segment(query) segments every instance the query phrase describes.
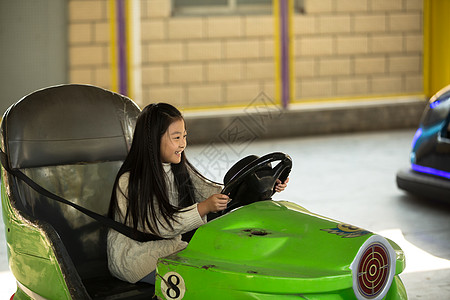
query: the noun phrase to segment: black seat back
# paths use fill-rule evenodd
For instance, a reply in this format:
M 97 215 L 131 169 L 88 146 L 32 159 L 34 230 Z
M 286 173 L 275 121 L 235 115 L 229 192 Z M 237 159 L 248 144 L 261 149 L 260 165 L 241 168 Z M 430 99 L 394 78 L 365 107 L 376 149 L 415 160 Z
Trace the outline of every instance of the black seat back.
M 129 98 L 96 87 L 85 85 L 62 85 L 41 90 L 28 95 L 7 110 L 2 121 L 3 148 L 8 157 L 10 167 L 19 169 L 40 185 L 52 192 L 70 201 L 103 215 L 107 215 L 114 178 L 131 145 L 133 128 L 140 110 Z M 56 239 L 60 238 L 65 249 L 61 253 L 68 253 L 82 281 L 109 275 L 106 254 L 106 228 L 96 221 L 69 206 L 44 197 L 16 179 L 10 177 L 11 198 L 17 210 L 32 222 L 46 223 L 56 234 L 47 234 Z

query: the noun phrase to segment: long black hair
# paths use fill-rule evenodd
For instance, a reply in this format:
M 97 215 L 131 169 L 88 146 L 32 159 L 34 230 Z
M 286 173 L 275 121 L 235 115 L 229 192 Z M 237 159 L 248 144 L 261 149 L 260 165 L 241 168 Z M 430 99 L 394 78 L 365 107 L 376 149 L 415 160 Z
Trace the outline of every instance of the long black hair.
M 146 106 L 139 115 L 137 120 L 130 150 L 116 177 L 112 194 L 109 210 L 109 215 L 112 219 L 119 211 L 117 196 L 118 191 L 127 199 L 127 209 L 124 218 L 124 223 L 128 225 L 132 224 L 133 230 L 138 230 L 138 224 L 155 234 L 159 234 L 156 224 L 167 225 L 172 229 L 171 221 L 177 221 L 174 217 L 175 213 L 190 205 L 195 203 L 195 191 L 188 171 L 188 167 L 196 172 L 195 168 L 186 160 L 184 150 L 181 154 L 181 162 L 177 164 L 171 164 L 174 180 L 178 193 L 178 205 L 170 204 L 163 166 L 160 156 L 160 150 L 161 138 L 173 121 L 184 120 L 179 110 L 167 103 L 158 103 Z M 126 172 L 129 172 L 128 191 L 121 191 L 119 187 L 119 178 Z M 159 219 L 160 215 L 164 220 Z

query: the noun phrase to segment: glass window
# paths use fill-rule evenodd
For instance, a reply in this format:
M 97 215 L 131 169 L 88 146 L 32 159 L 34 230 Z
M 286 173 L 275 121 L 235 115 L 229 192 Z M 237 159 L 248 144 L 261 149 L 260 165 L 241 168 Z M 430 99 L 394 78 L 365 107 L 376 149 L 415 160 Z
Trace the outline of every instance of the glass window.
M 222 6 L 224 7 L 228 5 L 227 4 L 228 0 L 174 0 L 174 6 L 177 7 L 190 7 L 209 6 L 215 7 Z
M 173 0 L 173 10 L 175 15 L 218 15 L 241 14 L 268 14 L 272 13 L 272 0 Z

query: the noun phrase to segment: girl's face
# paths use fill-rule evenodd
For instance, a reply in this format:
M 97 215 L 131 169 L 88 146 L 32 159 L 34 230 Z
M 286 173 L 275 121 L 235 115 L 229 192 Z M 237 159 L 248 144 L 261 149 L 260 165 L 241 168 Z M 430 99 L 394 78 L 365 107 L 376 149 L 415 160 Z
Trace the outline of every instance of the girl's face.
M 182 151 L 186 148 L 187 143 L 186 139 L 187 133 L 185 127 L 184 120 L 180 119 L 171 123 L 166 131 L 161 138 L 160 151 L 161 161 L 164 163 L 170 163 L 177 164 L 181 162 L 181 155 Z

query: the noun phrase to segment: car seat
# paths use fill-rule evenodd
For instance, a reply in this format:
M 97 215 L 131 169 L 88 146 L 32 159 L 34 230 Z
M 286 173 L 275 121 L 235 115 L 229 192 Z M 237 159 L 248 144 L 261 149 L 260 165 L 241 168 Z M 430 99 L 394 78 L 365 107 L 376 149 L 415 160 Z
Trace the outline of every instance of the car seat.
M 61 85 L 43 89 L 28 95 L 12 106 L 5 113 L 1 124 L 2 146 L 10 168 L 20 170 L 41 186 L 59 196 L 99 214 L 107 216 L 114 179 L 131 145 L 133 129 L 140 110 L 134 102 L 123 96 L 97 87 L 86 85 Z M 10 174 L 3 176 L 11 205 L 19 216 L 25 223 L 38 228 L 51 245 L 72 299 L 150 299 L 154 293 L 154 286 L 142 283 L 132 284 L 121 281 L 111 276 L 107 266 L 106 243 L 107 228 L 97 221 L 67 205 L 48 198 L 36 192 L 23 182 Z M 30 286 L 29 284 L 18 279 L 19 285 Z

